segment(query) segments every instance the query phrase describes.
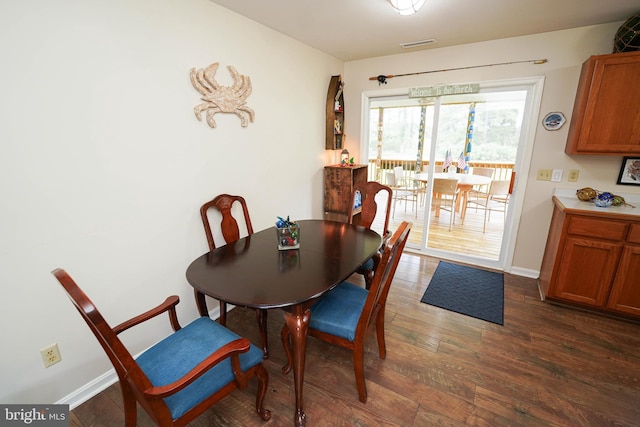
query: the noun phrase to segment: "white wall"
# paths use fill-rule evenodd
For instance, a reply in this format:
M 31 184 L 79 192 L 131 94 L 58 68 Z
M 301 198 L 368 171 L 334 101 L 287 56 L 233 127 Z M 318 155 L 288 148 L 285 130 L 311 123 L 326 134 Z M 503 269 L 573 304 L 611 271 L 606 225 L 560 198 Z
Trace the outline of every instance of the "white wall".
M 342 72 L 343 63 L 205 0 L 83 0 L 33 0 L 0 3 L 0 49 L 3 65 L 0 69 L 0 214 L 3 305 L 0 311 L 3 353 L 0 364 L 0 403 L 55 403 L 110 369 L 111 365 L 49 271 L 59 266 L 67 269 L 114 325 L 173 294 L 180 295 L 179 315 L 185 323 L 197 316 L 191 289 L 184 276 L 188 263 L 208 249 L 197 210 L 202 203 L 222 192 L 245 195 L 256 231 L 273 225 L 278 214 L 299 218 L 320 218 L 322 211 L 322 166 L 333 161 L 333 153 L 324 151 L 325 99 L 330 76 Z M 231 85 L 228 64 L 250 77 L 254 88 L 247 104 L 255 110 L 255 122 L 243 129 L 236 115 L 216 114 L 216 130 L 196 120 L 192 109 L 200 100 L 189 79 L 189 70 L 206 66 L 213 62 L 221 62 L 216 77 L 221 85 Z M 136 353 L 168 333 L 168 322 L 163 316 L 149 330 L 124 336 Z M 44 370 L 38 350 L 54 342 L 59 344 L 63 362 Z
M 614 34 L 622 22 L 445 48 L 435 48 L 417 52 L 345 63 L 345 133 L 348 137 L 346 145 L 350 153 L 361 159 L 360 148 L 366 136 L 361 135 L 363 126 L 360 120 L 363 92 L 383 91 L 395 92 L 402 88 L 535 77 L 544 76 L 544 86 L 534 144 L 526 186 L 520 185 L 517 191 L 524 191 L 524 200 L 512 264 L 506 268 L 538 277 L 552 212 L 551 198 L 556 187 L 581 188 L 588 186 L 605 191 L 628 193 L 639 192 L 636 188 L 615 185 L 623 156 L 569 156 L 564 153 L 569 124 L 556 131 L 545 131 L 540 122 L 548 112 L 562 111 L 569 122 L 571 118 L 575 95 L 582 63 L 591 55 L 611 53 Z M 392 78 L 387 80 L 387 85 L 380 86 L 368 78 L 379 75 L 393 75 L 535 59 L 545 58 L 549 61 L 543 65 L 521 64 L 487 67 Z M 535 181 L 535 175 L 538 168 L 564 169 L 563 182 Z M 569 169 L 580 169 L 579 182 L 569 184 L 566 180 Z

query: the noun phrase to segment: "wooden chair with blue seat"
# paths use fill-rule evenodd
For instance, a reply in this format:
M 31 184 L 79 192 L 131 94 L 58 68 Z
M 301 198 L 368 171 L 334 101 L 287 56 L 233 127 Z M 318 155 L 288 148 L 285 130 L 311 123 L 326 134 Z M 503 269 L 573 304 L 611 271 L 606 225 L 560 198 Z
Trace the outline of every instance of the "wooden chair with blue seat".
M 268 421 L 272 415 L 263 406 L 269 379 L 267 371 L 262 364 L 262 351 L 242 338 L 208 317 L 200 317 L 183 328 L 179 325 L 176 310 L 180 298 L 171 295 L 161 304 L 112 328 L 106 321 L 92 302 L 64 269 L 56 269 L 52 273 L 60 283 L 106 353 L 118 375 L 124 404 L 125 426 L 132 427 L 137 425 L 137 403 L 143 408 L 158 426 L 184 426 L 236 389 L 244 389 L 252 378 L 257 377 L 256 412 L 262 420 Z M 166 312 L 174 332 L 145 351 L 135 359 L 119 338 L 118 334 Z
M 392 188 L 375 181 L 356 184 L 353 191 L 350 216 L 350 223 L 371 229 L 377 217 L 384 218 L 381 232 L 384 243 L 390 236 L 389 225 L 392 197 Z M 380 251 L 366 261 L 356 272 L 364 276 L 366 289 L 370 288 L 373 277 L 381 256 L 382 247 Z M 380 210 L 378 204 L 382 205 Z
M 232 212 L 235 206 L 239 206 L 242 211 L 242 215 L 244 219 L 245 234 L 250 235 L 254 233 L 247 205 L 245 200 L 242 196 L 225 194 L 221 194 L 201 206 L 200 212 L 210 252 L 216 249 L 216 245 L 209 217 L 211 209 L 217 213 L 220 219 L 220 231 L 224 245 L 239 240 L 241 236 L 241 232 L 239 224 Z M 264 357 L 265 359 L 269 357 L 267 330 L 267 310 L 260 309 L 256 309 L 256 318 L 260 331 Z M 205 295 L 194 289 L 197 307 L 201 316 L 209 316 Z M 220 311 L 219 324 L 226 325 L 227 304 L 223 301 L 219 301 L 220 307 Z
M 380 359 L 386 359 L 386 348 L 384 328 L 386 300 L 400 258 L 412 226 L 410 222 L 402 222 L 398 228 L 386 243 L 371 286 L 368 291 L 362 287 L 345 281 L 318 300 L 310 309 L 311 313 L 308 334 L 330 344 L 334 344 L 352 351 L 356 383 L 360 402 L 366 403 L 367 397 L 364 373 L 364 343 L 367 332 L 375 326 Z M 282 328 L 281 337 L 288 362 L 282 370 L 285 374 L 290 371 L 292 362 L 292 349 L 289 330 L 286 325 Z

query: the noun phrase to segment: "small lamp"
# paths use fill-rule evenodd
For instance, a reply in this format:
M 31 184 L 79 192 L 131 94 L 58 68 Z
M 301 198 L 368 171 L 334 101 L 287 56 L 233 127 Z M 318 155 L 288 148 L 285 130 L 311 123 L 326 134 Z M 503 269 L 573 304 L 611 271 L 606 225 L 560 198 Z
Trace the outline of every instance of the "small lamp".
M 341 166 L 347 166 L 349 162 L 349 153 L 347 149 L 346 148 L 342 150 L 340 157 L 341 161 L 340 162 Z
M 392 7 L 401 15 L 411 15 L 418 12 L 425 4 L 426 0 L 388 0 Z

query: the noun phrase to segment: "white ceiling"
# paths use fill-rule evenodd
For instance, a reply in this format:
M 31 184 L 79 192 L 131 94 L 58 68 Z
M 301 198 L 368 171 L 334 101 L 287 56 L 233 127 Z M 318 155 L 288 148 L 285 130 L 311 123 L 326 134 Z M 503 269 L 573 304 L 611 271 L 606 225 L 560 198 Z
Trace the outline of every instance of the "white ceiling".
M 633 15 L 640 12 L 640 0 L 427 0 L 426 5 L 414 16 L 401 16 L 394 11 L 386 0 L 209 0 L 343 61 L 357 60 L 374 57 L 525 35 L 626 20 Z M 400 43 L 419 41 L 433 38 L 438 42 L 428 46 L 406 49 L 400 47 Z

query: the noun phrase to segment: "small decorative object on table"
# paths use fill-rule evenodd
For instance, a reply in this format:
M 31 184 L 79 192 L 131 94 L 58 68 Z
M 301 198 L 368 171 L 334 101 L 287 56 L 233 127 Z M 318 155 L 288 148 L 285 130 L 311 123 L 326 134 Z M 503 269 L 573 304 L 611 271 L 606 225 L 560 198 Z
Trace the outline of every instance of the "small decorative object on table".
M 286 220 L 280 217 L 276 223 L 277 241 L 279 250 L 283 250 L 298 249 L 300 240 L 300 226 L 295 222 L 290 220 L 288 215 Z
M 347 166 L 349 162 L 349 152 L 346 148 L 342 150 L 341 154 L 341 158 L 340 165 L 343 166 Z

